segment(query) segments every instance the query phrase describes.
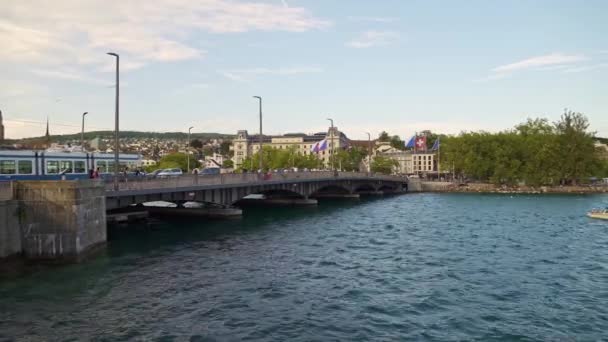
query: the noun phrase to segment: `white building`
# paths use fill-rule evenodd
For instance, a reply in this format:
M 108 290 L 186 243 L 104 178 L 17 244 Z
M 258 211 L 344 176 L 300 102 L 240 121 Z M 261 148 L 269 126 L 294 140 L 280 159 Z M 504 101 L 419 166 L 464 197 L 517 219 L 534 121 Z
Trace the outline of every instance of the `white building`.
M 152 166 L 156 165 L 156 161 L 151 159 L 145 159 L 141 161 L 142 166 L 146 167 L 148 166 Z
M 330 165 L 332 151 L 338 151 L 338 149 L 347 147 L 349 144 L 349 140 L 344 133 L 340 132 L 337 127 L 333 127 L 333 130 L 329 129 L 327 133 L 324 132 L 311 135 L 301 134 L 287 134 L 280 136 L 262 136 L 262 146 L 269 146 L 276 149 L 286 149 L 295 148 L 298 154 L 309 155 L 316 155 L 319 159 L 323 160 L 326 165 Z M 239 167 L 246 158 L 258 152 L 260 148 L 258 135 L 254 136 L 249 136 L 246 130 L 239 130 L 235 139 L 233 140 L 231 148 L 234 152 L 234 161 L 235 167 Z M 322 151 L 316 152 L 312 151 L 314 144 L 325 139 L 328 141 L 327 148 Z
M 224 158 L 221 154 L 215 153 L 214 153 L 210 156 L 205 156 L 204 162 L 201 164 L 204 164 L 204 168 L 221 168 L 224 162 Z

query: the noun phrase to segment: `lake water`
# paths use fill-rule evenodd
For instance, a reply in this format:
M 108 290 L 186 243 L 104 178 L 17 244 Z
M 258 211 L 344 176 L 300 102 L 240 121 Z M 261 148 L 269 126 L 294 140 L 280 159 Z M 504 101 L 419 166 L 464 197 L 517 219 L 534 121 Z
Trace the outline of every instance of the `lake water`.
M 215 222 L 156 224 L 146 229 L 113 230 L 106 253 L 82 264 L 49 268 L 0 282 L 0 341 L 242 341 L 335 341 L 468 340 L 493 341 L 600 340 L 608 337 L 608 221 L 595 221 L 585 217 L 586 210 L 608 204 L 608 196 L 433 194 L 414 194 L 367 201 L 322 203 L 318 208 L 271 209 L 246 212 L 244 219 Z

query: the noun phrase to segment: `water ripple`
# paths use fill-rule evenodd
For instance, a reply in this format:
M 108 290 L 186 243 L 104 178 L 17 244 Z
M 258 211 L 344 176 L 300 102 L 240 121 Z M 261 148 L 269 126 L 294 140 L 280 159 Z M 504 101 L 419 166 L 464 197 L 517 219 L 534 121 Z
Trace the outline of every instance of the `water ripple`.
M 456 194 L 419 194 L 353 203 L 328 203 L 316 208 L 250 212 L 240 221 L 173 225 L 160 223 L 155 229 L 114 232 L 106 254 L 83 264 L 37 271 L 26 276 L 0 282 L 0 341 L 24 340 L 39 341 L 129 341 L 134 340 L 167 341 L 326 341 L 466 340 L 495 341 L 603 340 L 608 330 L 608 223 L 588 220 L 583 212 L 608 201 L 606 196 L 515 196 Z

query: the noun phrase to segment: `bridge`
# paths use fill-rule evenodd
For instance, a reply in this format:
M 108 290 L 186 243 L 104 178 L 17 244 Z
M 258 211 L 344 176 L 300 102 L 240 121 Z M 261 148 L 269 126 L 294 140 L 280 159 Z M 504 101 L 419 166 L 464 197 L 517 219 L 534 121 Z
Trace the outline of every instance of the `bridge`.
M 388 193 L 400 193 L 407 190 L 407 179 L 400 176 L 377 175 L 366 173 L 350 172 L 312 171 L 310 172 L 299 172 L 256 174 L 252 173 L 207 175 L 184 175 L 176 177 L 161 179 L 127 179 L 120 182 L 118 191 L 114 191 L 114 185 L 111 181 L 105 184 L 106 209 L 110 210 L 151 201 L 167 201 L 171 202 L 186 201 L 193 201 L 213 203 L 223 205 L 232 205 L 250 194 L 261 194 L 277 198 L 283 197 L 304 199 L 329 196 Z
M 82 257 L 106 243 L 107 239 L 106 210 L 117 209 L 151 201 L 196 201 L 231 205 L 251 194 L 262 194 L 270 198 L 298 198 L 303 199 L 336 196 L 352 197 L 360 194 L 399 193 L 406 191 L 420 191 L 420 182 L 408 181 L 405 177 L 345 172 L 292 172 L 288 173 L 254 174 L 188 175 L 164 179 L 122 179 L 116 191 L 111 180 L 43 181 L 23 181 L 0 183 L 0 259 L 5 256 L 15 254 L 31 259 L 69 259 Z

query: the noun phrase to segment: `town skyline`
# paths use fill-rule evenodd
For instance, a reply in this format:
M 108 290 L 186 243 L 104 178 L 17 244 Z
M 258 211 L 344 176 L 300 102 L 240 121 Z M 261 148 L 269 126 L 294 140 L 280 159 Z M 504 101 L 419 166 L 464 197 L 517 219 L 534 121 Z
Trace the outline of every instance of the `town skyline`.
M 22 3 L 10 0 L 0 10 L 0 37 L 6 44 L 0 52 L 0 72 L 6 77 L 0 87 L 0 107 L 3 111 L 7 138 L 12 139 L 43 133 L 48 116 L 52 134 L 78 133 L 81 113 L 88 111 L 86 130 L 113 129 L 113 61 L 105 52 L 114 51 L 121 55 L 121 130 L 176 132 L 194 126 L 196 131 L 230 133 L 245 128 L 254 133 L 257 126 L 257 105 L 252 96 L 264 97 L 265 132 L 277 135 L 290 132 L 315 132 L 327 129 L 326 117 L 332 117 L 340 129 L 361 140 L 367 131 L 378 132 L 391 126 L 391 133 L 404 137 L 425 129 L 449 134 L 480 130 L 493 132 L 507 129 L 531 117 L 543 117 L 556 122 L 565 108 L 586 114 L 598 136 L 608 136 L 607 92 L 608 58 L 607 24 L 600 14 L 608 11 L 608 4 L 598 1 L 592 6 L 579 6 L 569 1 L 543 1 L 534 4 L 510 3 L 497 6 L 479 1 L 464 5 L 411 3 L 387 1 L 380 7 L 361 1 L 352 1 L 347 8 L 334 1 L 233 1 L 221 0 L 175 6 L 168 0 L 142 6 L 136 2 L 125 4 L 92 1 L 76 6 L 68 1 Z M 145 11 L 141 17 L 130 16 L 138 10 Z

